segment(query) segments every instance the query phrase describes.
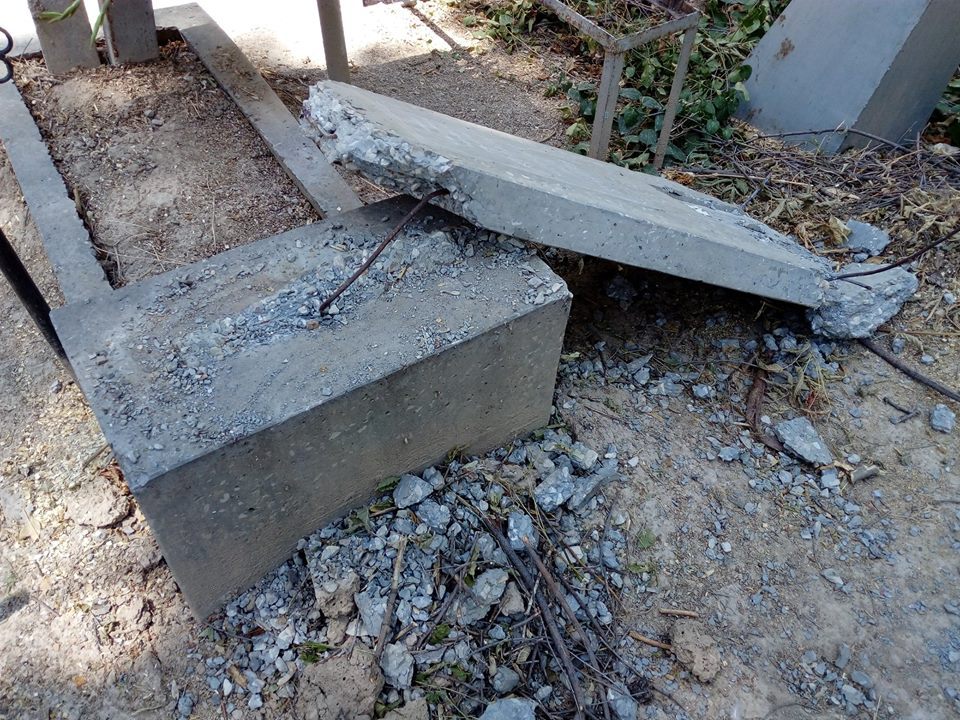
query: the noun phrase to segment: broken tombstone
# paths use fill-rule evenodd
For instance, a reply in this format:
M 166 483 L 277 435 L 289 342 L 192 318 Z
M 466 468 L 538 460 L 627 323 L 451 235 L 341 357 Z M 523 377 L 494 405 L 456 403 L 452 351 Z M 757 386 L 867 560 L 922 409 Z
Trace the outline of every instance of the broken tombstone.
M 899 266 L 876 274 L 847 279 L 838 279 L 830 283 L 820 306 L 806 312 L 813 331 L 825 337 L 840 339 L 849 338 L 865 338 L 871 336 L 879 326 L 897 314 L 903 305 L 917 291 L 918 281 L 914 275 Z M 878 266 L 854 263 L 844 267 L 840 275 L 876 270 Z
M 369 500 L 383 478 L 408 473 L 441 460 L 453 446 L 480 453 L 547 423 L 571 295 L 561 280 L 529 250 L 495 239 L 435 207 L 410 223 L 367 271 L 337 299 L 338 314 L 320 313 L 321 301 L 343 282 L 415 202 L 398 197 L 243 246 L 96 297 L 56 309 L 52 318 L 85 394 L 190 606 L 202 618 L 286 558 L 303 535 Z M 404 503 L 434 488 L 421 478 Z M 533 293 L 528 280 L 537 277 L 545 289 Z

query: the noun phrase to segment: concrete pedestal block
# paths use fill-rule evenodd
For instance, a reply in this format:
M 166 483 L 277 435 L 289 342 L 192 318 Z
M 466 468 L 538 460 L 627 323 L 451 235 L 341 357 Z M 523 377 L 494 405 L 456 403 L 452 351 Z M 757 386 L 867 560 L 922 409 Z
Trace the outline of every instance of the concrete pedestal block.
M 750 54 L 748 61 L 754 72 L 746 84 L 750 99 L 739 110 L 740 117 L 767 133 L 790 133 L 838 128 L 851 128 L 892 141 L 910 143 L 923 128 L 960 61 L 960 2 L 953 0 L 793 0 Z M 787 141 L 819 148 L 828 153 L 869 144 L 872 139 L 854 132 L 791 136 Z
M 197 616 L 205 616 L 293 553 L 298 539 L 371 498 L 382 479 L 433 464 L 457 447 L 480 453 L 547 423 L 571 294 L 543 262 L 510 241 L 490 244 L 489 236 L 436 208 L 393 243 L 361 280 L 337 302 L 336 314 L 319 316 L 314 309 L 413 204 L 406 198 L 381 203 L 241 247 L 98 298 L 55 310 L 54 321 L 86 395 L 181 588 Z

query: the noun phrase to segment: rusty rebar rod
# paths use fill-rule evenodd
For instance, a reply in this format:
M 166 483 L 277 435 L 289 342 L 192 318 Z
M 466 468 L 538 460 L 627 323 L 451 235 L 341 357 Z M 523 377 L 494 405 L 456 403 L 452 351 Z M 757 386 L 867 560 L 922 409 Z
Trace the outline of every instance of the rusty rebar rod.
M 408 223 L 434 198 L 448 194 L 448 189 L 438 189 L 423 197 L 401 220 L 376 248 L 367 260 L 363 262 L 358 269 L 321 303 L 317 314 L 321 314 L 357 280 L 372 264 L 383 251 L 399 234 Z

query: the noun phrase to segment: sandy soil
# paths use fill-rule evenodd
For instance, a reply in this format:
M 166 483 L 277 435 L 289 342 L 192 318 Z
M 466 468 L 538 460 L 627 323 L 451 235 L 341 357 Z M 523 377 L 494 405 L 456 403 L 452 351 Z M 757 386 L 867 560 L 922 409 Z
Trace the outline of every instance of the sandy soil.
M 708 621 L 722 648 L 724 667 L 714 684 L 701 686 L 676 666 L 673 695 L 693 718 L 762 718 L 841 717 L 818 697 L 793 694 L 787 687 L 808 649 L 830 662 L 842 642 L 854 649 L 850 668 L 870 674 L 881 702 L 874 717 L 945 718 L 959 711 L 944 691 L 956 686 L 960 659 L 960 621 L 943 607 L 957 601 L 960 478 L 956 475 L 960 434 L 934 433 L 925 418 L 937 398 L 857 346 L 844 348 L 839 373 L 828 381 L 809 414 L 840 458 L 854 453 L 883 469 L 879 477 L 843 487 L 843 496 L 861 507 L 864 521 L 892 536 L 884 560 L 852 552 L 839 532 L 804 541 L 805 522 L 780 495 L 752 490 L 743 465 L 704 459 L 713 439 L 733 444 L 744 427 L 710 422 L 711 413 L 744 404 L 750 370 L 724 354 L 722 339 L 758 337 L 758 326 L 804 328 L 802 319 L 752 298 L 637 271 L 622 273 L 639 294 L 626 308 L 606 295 L 609 282 L 621 272 L 615 265 L 550 253 L 550 261 L 570 284 L 576 298 L 564 353 L 616 359 L 630 341 L 652 354 L 657 367 L 695 371 L 703 383 L 725 383 L 726 391 L 706 400 L 684 393 L 648 409 L 644 397 L 605 382 L 601 373 L 585 380 L 561 374 L 556 403 L 563 421 L 580 439 L 598 449 L 614 442 L 623 458 L 638 457 L 636 468 L 625 463 L 618 504 L 629 513 L 632 532 L 650 531 L 656 543 L 633 558 L 658 576 L 657 594 L 624 598 L 621 622 L 654 637 L 668 632 L 671 622 L 656 612 L 663 605 L 696 609 Z M 205 661 L 224 652 L 186 608 L 141 516 L 121 485 L 99 429 L 76 386 L 58 365 L 5 284 L 0 284 L 3 331 L 0 356 L 0 718 L 171 718 L 184 688 L 199 700 L 192 716 L 206 720 L 228 716 L 204 680 Z M 79 189 L 98 242 L 120 261 L 120 284 L 314 218 L 244 122 L 184 50 L 172 48 L 154 65 L 114 72 L 109 84 L 95 85 L 84 73 L 53 83 L 37 68 L 24 69 L 28 92 L 69 184 Z M 372 10 L 396 40 L 387 52 L 353 57 L 359 85 L 532 139 L 561 142 L 557 105 L 542 96 L 543 83 L 561 60 L 509 54 L 475 42 L 435 10 L 454 47 L 399 6 Z M 927 371 L 955 387 L 960 381 L 957 335 L 945 321 L 957 312 L 940 301 L 944 288 L 959 294 L 956 250 L 929 257 L 931 278 L 895 325 L 912 330 L 904 359 L 915 364 L 923 351 L 937 356 Z M 6 159 L 0 153 L 0 226 L 14 242 L 54 303 L 60 299 Z M 292 106 L 320 72 L 308 67 L 274 63 L 263 70 Z M 772 387 L 763 411 L 775 419 L 797 408 L 788 389 Z M 293 717 L 289 702 L 269 698 L 261 711 L 237 709 L 229 717 Z M 708 530 L 733 545 L 721 563 L 705 556 Z M 647 717 L 676 717 L 677 707 L 660 699 L 647 709 Z M 884 397 L 920 412 L 902 424 Z M 836 568 L 846 583 L 842 592 L 822 578 L 824 568 Z M 143 113 L 148 108 L 165 122 L 157 128 Z M 99 516 L 83 512 L 95 501 L 104 505 Z

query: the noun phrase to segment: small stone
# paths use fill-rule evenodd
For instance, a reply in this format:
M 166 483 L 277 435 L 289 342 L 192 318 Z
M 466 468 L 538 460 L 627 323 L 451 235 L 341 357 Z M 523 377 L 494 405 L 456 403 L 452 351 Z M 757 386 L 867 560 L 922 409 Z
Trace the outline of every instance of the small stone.
M 540 702 L 544 702 L 552 695 L 553 691 L 553 687 L 550 685 L 544 685 L 538 688 L 534 694 L 535 699 Z
M 957 299 L 956 295 L 952 292 L 948 291 L 944 291 L 942 296 L 944 304 L 951 306 L 957 303 Z
M 905 339 L 901 337 L 896 337 L 891 343 L 891 349 L 893 353 L 898 355 L 902 353 L 905 349 L 906 344 Z
M 417 514 L 424 523 L 434 530 L 445 530 L 450 523 L 451 515 L 449 507 L 439 504 L 429 499 L 422 502 L 417 509 Z
M 149 108 L 145 110 L 144 111 L 144 116 L 148 119 L 152 119 L 156 117 L 156 112 L 153 108 Z
M 426 498 L 432 493 L 433 489 L 429 483 L 414 475 L 406 474 L 401 477 L 393 493 L 393 498 L 395 503 L 398 508 L 403 509 L 419 503 Z
M 257 710 L 263 706 L 262 696 L 258 693 L 254 693 L 256 694 L 251 694 L 248 700 L 248 707 L 252 710 Z
M 594 495 L 602 483 L 609 477 L 599 473 L 586 476 L 574 478 L 574 491 L 567 501 L 567 507 L 572 510 L 576 510 L 584 506 Z
M 511 669 L 501 665 L 496 671 L 491 681 L 492 688 L 500 695 L 504 695 L 515 689 L 519 683 L 519 677 L 518 673 Z
M 799 417 L 794 419 L 780 422 L 774 426 L 774 431 L 786 449 L 799 458 L 813 465 L 827 465 L 833 462 L 832 454 L 809 420 L 803 417 Z
M 845 669 L 851 658 L 851 648 L 845 644 L 841 644 L 838 650 L 837 656 L 834 662 L 834 665 L 841 670 Z
M 638 703 L 621 683 L 607 688 L 607 699 L 610 709 L 618 720 L 636 720 L 638 713 Z
M 863 693 L 858 689 L 852 685 L 848 684 L 844 684 L 842 687 L 841 692 L 845 701 L 852 706 L 862 705 L 866 699 Z
M 551 472 L 534 490 L 534 497 L 539 507 L 547 513 L 557 509 L 572 496 L 575 489 L 573 479 L 567 467 L 560 467 Z
M 186 718 L 192 714 L 194 705 L 194 698 L 189 692 L 185 692 L 180 695 L 177 704 L 177 711 L 181 717 Z
M 574 466 L 583 471 L 590 471 L 599 459 L 599 453 L 579 442 L 575 442 L 571 447 L 568 454 Z
M 831 568 L 822 569 L 822 576 L 838 588 L 842 587 L 844 584 L 843 580 L 835 569 Z
M 721 460 L 728 462 L 732 462 L 740 457 L 740 449 L 733 446 L 726 446 L 721 449 L 718 454 Z
M 693 386 L 693 393 L 697 398 L 704 399 L 710 398 L 713 392 L 712 389 L 709 385 L 699 384 Z
M 866 253 L 871 256 L 880 255 L 890 242 L 890 237 L 888 233 L 870 224 L 855 220 L 848 220 L 846 224 L 850 233 L 846 240 L 846 247 L 853 252 Z
M 859 670 L 855 670 L 848 675 L 853 682 L 867 690 L 873 688 L 874 684 L 872 678 L 867 674 Z
M 414 658 L 403 643 L 392 643 L 385 646 L 380 662 L 380 666 L 383 671 L 385 682 L 401 691 L 410 687 L 413 679 L 414 667 Z
M 515 698 L 506 698 L 494 702 L 487 706 L 479 720 L 535 720 L 535 714 L 536 702 L 527 699 Z
M 474 585 L 471 589 L 472 595 L 482 604 L 489 606 L 499 601 L 505 590 L 509 575 L 505 570 L 497 568 L 495 569 L 487 570 L 477 577 Z
M 525 610 L 526 605 L 517 585 L 513 582 L 509 582 L 506 587 L 501 599 L 500 609 L 500 613 L 507 616 L 521 613 Z
M 709 633 L 706 625 L 699 621 L 693 620 L 680 620 L 674 625 L 671 635 L 671 642 L 674 654 L 678 661 L 685 666 L 702 682 L 711 682 L 719 672 L 721 666 L 719 652 L 719 647 L 716 641 Z
M 930 413 L 930 424 L 933 429 L 939 432 L 946 433 L 950 433 L 954 430 L 956 422 L 956 414 L 943 404 L 937 404 Z
M 525 513 L 518 511 L 514 511 L 508 516 L 507 535 L 511 548 L 515 550 L 520 551 L 524 549 L 526 543 L 530 543 L 535 549 L 538 545 L 539 536 L 534 527 L 532 519 Z
M 926 354 L 922 354 L 920 360 L 920 362 L 925 365 L 932 365 L 935 363 L 935 359 L 932 355 Z

